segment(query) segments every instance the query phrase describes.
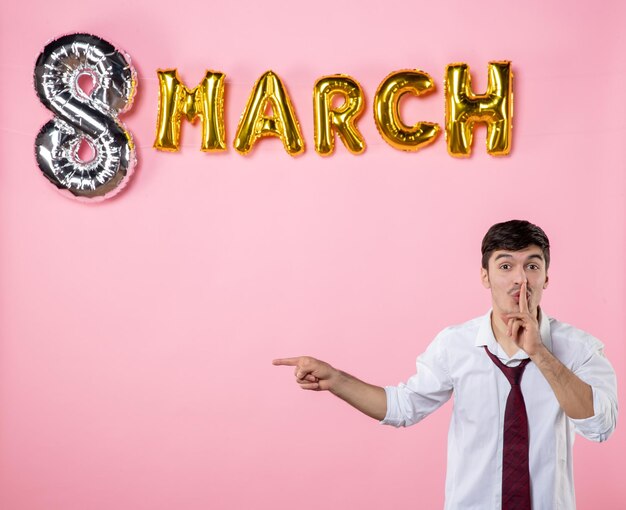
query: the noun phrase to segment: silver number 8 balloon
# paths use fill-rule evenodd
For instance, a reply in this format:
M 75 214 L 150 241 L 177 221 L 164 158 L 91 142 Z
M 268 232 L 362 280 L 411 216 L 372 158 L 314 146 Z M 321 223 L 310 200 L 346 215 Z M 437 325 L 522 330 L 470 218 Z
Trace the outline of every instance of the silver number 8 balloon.
M 60 190 L 70 197 L 90 201 L 104 200 L 116 194 L 127 184 L 136 163 L 135 152 L 132 136 L 118 119 L 118 115 L 130 109 L 137 85 L 136 73 L 130 62 L 130 58 L 105 40 L 89 34 L 73 34 L 60 37 L 47 44 L 37 59 L 34 74 L 35 89 L 43 105 L 56 116 L 44 125 L 37 136 L 35 144 L 36 159 L 43 174 Z M 82 143 L 88 143 L 94 155 L 88 162 L 78 157 Z M 85 75 L 91 78 L 94 86 L 89 93 L 84 91 L 79 84 L 79 79 Z

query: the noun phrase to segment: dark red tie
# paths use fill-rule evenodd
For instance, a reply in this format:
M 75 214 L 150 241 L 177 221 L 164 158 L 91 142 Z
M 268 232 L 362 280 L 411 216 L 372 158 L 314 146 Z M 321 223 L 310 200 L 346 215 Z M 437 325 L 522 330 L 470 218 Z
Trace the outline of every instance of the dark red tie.
M 507 399 L 505 411 L 503 435 L 502 501 L 502 510 L 531 510 L 530 493 L 530 482 L 528 454 L 529 450 L 528 423 L 525 404 L 520 385 L 523 372 L 530 359 L 524 359 L 518 366 L 510 367 L 504 364 L 484 346 L 486 353 L 504 374 L 511 385 L 511 389 Z

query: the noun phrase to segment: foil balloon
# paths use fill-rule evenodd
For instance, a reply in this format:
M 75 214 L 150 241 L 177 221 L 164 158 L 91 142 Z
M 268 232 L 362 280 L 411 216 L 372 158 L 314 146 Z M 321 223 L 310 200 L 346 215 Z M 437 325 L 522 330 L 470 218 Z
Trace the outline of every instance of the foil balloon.
M 513 75 L 510 61 L 490 62 L 488 68 L 488 83 L 487 92 L 483 95 L 475 95 L 471 88 L 471 78 L 467 64 L 452 64 L 447 66 L 445 82 L 446 96 L 446 133 L 448 152 L 454 157 L 465 157 L 470 156 L 473 136 L 473 129 L 475 122 L 483 122 L 487 124 L 487 152 L 492 155 L 507 155 L 511 149 L 511 141 L 513 110 L 513 96 L 512 87 Z
M 343 143 L 352 154 L 361 154 L 365 149 L 365 142 L 355 123 L 357 118 L 361 115 L 364 105 L 363 92 L 359 83 L 349 76 L 341 75 L 321 77 L 314 85 L 314 126 L 315 150 L 322 156 L 331 154 L 334 150 L 335 139 L 334 132 L 335 128 Z M 333 108 L 333 99 L 338 95 L 343 96 L 344 102 L 339 106 Z
M 281 139 L 285 149 L 290 155 L 294 156 L 304 151 L 304 141 L 289 97 L 279 77 L 273 71 L 268 71 L 257 81 L 240 120 L 234 142 L 234 149 L 243 154 L 247 154 L 258 139 L 265 136 L 275 136 Z M 267 113 L 268 107 L 271 107 L 271 115 Z
M 181 126 L 181 121 L 184 115 L 190 123 L 200 118 L 202 124 L 202 138 L 201 151 L 225 151 L 224 104 L 224 85 L 225 75 L 219 72 L 207 71 L 201 83 L 192 90 L 188 89 L 181 81 L 176 70 L 171 70 L 157 71 L 159 82 L 159 101 L 156 136 L 154 147 L 160 150 L 175 151 L 179 150 Z
M 116 194 L 127 184 L 136 163 L 134 145 L 130 134 L 118 119 L 119 114 L 128 110 L 131 106 L 137 85 L 136 73 L 130 62 L 130 58 L 106 41 L 93 35 L 80 33 L 63 36 L 47 44 L 37 59 L 34 74 L 35 89 L 42 104 L 54 114 L 54 118 L 43 126 L 36 138 L 35 149 L 37 162 L 45 177 L 67 196 L 87 200 L 103 200 Z M 82 143 L 86 143 L 92 148 L 94 155 L 90 161 L 84 161 L 78 156 Z M 88 76 L 93 82 L 93 89 L 87 94 L 79 84 L 79 78 Z
M 419 122 L 412 126 L 406 125 L 400 117 L 399 108 L 401 98 L 407 94 L 419 96 L 435 91 L 435 85 L 432 79 L 428 74 L 418 70 L 402 70 L 389 74 L 379 86 L 376 93 L 374 103 L 374 117 L 377 128 L 383 139 L 394 148 L 407 151 L 416 151 L 434 142 L 439 134 L 440 128 L 436 123 L 424 122 Z

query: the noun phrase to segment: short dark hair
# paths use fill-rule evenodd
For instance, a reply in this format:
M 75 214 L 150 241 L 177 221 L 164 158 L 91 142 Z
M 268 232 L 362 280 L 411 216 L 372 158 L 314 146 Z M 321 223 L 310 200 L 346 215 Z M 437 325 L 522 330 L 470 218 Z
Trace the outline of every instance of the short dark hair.
M 544 231 L 539 227 L 525 220 L 512 220 L 495 224 L 487 232 L 482 241 L 481 251 L 482 253 L 482 267 L 488 270 L 488 262 L 492 253 L 497 250 L 504 250 L 519 251 L 524 249 L 531 245 L 536 245 L 542 250 L 547 270 L 550 262 L 550 249 L 549 240 Z

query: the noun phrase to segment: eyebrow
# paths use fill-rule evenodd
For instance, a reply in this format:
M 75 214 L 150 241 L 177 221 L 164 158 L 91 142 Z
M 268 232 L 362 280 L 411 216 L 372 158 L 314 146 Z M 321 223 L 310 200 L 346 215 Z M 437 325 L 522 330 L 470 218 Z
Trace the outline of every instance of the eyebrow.
M 494 260 L 496 261 L 502 258 L 512 258 L 512 255 L 508 253 L 504 253 L 497 255 Z M 538 259 L 542 261 L 544 260 L 543 256 L 540 254 L 531 254 L 527 259 L 527 260 L 534 259 Z

